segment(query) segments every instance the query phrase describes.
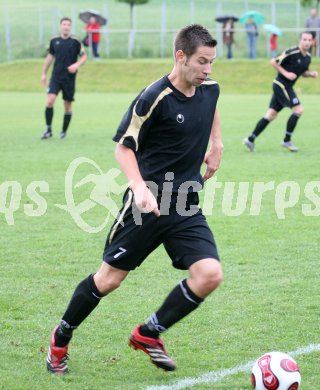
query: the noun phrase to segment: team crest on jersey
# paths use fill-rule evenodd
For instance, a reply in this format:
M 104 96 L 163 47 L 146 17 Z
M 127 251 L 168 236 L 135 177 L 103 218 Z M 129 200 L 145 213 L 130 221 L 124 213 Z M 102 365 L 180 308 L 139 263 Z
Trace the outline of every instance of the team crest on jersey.
M 184 116 L 182 114 L 178 114 L 176 118 L 177 122 L 179 123 L 183 123 L 184 121 Z

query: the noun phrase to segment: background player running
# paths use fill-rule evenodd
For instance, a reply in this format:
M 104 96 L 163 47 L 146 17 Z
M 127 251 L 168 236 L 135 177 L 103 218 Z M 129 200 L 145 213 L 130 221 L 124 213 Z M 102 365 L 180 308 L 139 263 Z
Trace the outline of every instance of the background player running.
M 276 78 L 273 82 L 273 94 L 267 111 L 263 118 L 257 124 L 253 132 L 246 138 L 243 141 L 251 152 L 255 151 L 255 140 L 284 107 L 291 107 L 292 113 L 288 120 L 285 135 L 281 145 L 291 151 L 296 153 L 299 148 L 292 143 L 291 138 L 298 121 L 303 112 L 303 107 L 293 88 L 294 85 L 300 76 L 317 78 L 318 72 L 309 70 L 309 66 L 311 62 L 311 57 L 309 51 L 312 44 L 312 34 L 308 32 L 304 32 L 300 34 L 299 46 L 286 49 L 281 55 L 271 60 L 271 65 L 277 70 L 278 74 Z

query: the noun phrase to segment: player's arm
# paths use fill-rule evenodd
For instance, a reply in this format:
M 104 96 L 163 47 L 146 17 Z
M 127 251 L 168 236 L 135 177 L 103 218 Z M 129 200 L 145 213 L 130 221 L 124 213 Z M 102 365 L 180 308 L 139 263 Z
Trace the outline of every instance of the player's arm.
M 204 161 L 207 166 L 204 176 L 204 180 L 207 180 L 212 177 L 219 167 L 221 159 L 224 146 L 222 142 L 220 122 L 218 112 L 216 109 L 210 135 L 210 148 L 206 154 Z
M 279 57 L 271 59 L 270 63 L 277 72 L 281 74 L 289 80 L 293 81 L 294 80 L 298 77 L 297 76 L 296 74 L 292 72 L 288 72 L 278 61 L 278 59 L 281 57 Z
M 47 73 L 49 69 L 51 64 L 52 64 L 54 57 L 53 55 L 49 53 L 46 58 L 44 63 L 42 71 L 41 80 L 42 84 L 45 86 L 47 85 Z
M 116 147 L 115 153 L 116 159 L 120 165 L 121 169 L 126 176 L 129 182 L 129 185 L 134 194 L 135 203 L 138 209 L 144 212 L 153 212 L 156 216 L 160 216 L 160 212 L 155 198 L 149 188 L 148 188 L 141 175 L 137 161 L 135 153 L 133 150 L 119 143 L 118 143 Z
M 308 70 L 306 71 L 301 75 L 304 77 L 308 77 L 317 78 L 318 76 L 318 72 L 316 71 L 312 71 Z
M 81 45 L 80 54 L 78 61 L 73 64 L 71 64 L 68 68 L 69 73 L 76 73 L 79 68 L 87 61 L 87 56 L 83 47 L 83 45 Z

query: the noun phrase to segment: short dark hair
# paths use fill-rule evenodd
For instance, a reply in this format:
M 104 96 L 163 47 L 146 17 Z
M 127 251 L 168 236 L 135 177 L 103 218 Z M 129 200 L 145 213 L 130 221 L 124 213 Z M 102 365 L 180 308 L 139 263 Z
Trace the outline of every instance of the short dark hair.
M 61 17 L 60 24 L 64 21 L 70 21 L 68 22 L 72 23 L 72 19 L 68 17 L 63 17 L 62 19 Z
M 186 55 L 188 57 L 194 54 L 199 46 L 203 46 L 214 47 L 217 45 L 217 42 L 212 36 L 207 29 L 200 25 L 196 24 L 192 24 L 187 26 L 183 28 L 178 32 L 174 42 L 174 48 L 175 54 L 178 50 L 182 50 Z
M 310 31 L 303 31 L 300 33 L 300 38 L 303 36 L 301 35 L 308 34 L 313 36 L 313 33 Z

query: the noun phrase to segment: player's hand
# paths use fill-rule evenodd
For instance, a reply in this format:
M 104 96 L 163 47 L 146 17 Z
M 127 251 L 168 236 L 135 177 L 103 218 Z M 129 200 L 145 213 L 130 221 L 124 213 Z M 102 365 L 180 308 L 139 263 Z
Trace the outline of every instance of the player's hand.
M 212 177 L 214 174 L 218 169 L 220 165 L 223 150 L 223 146 L 221 143 L 221 145 L 213 147 L 211 147 L 211 150 L 206 153 L 204 160 L 204 162 L 207 166 L 205 173 L 203 177 L 205 181 Z
M 310 77 L 315 78 L 319 77 L 318 76 L 318 72 L 316 71 L 310 71 Z
M 68 72 L 73 74 L 76 73 L 79 67 L 80 66 L 76 63 L 75 63 L 71 65 L 67 68 L 68 70 Z
M 47 79 L 45 74 L 42 74 L 41 78 L 41 82 L 43 86 L 47 86 Z
M 135 203 L 137 207 L 140 211 L 144 213 L 148 213 L 153 212 L 158 218 L 160 215 L 160 213 L 157 202 L 154 196 L 150 190 L 145 184 L 146 183 L 139 183 L 133 190 Z
M 297 75 L 295 73 L 291 72 L 286 72 L 286 73 L 285 77 L 290 80 L 293 81 L 297 78 Z

